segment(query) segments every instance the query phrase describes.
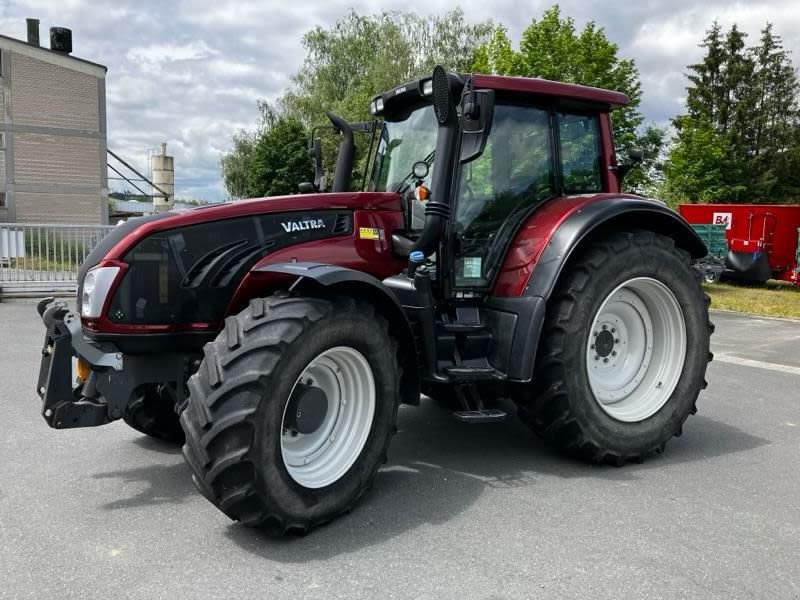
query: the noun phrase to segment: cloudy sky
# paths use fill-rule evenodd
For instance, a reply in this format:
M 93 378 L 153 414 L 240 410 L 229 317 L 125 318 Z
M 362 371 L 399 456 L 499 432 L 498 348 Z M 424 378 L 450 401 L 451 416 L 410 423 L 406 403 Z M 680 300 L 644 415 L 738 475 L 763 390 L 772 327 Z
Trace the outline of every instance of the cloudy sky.
M 457 4 L 440 0 L 310 0 L 290 2 L 283 0 L 0 0 L 0 33 L 25 39 L 25 17 L 40 18 L 43 43 L 50 25 L 72 28 L 74 55 L 107 65 L 108 133 L 109 147 L 144 169 L 148 150 L 165 140 L 176 157 L 176 196 L 215 200 L 225 197 L 218 166 L 220 156 L 228 147 L 232 132 L 254 125 L 257 98 L 272 100 L 281 94 L 304 59 L 300 41 L 304 32 L 317 25 L 328 26 L 350 9 L 365 13 L 387 10 L 414 10 L 423 14 L 445 12 Z M 643 111 L 647 119 L 660 124 L 682 110 L 685 82 L 685 65 L 701 57 L 697 44 L 715 17 L 726 27 L 735 22 L 754 38 L 767 20 L 772 21 L 800 67 L 800 14 L 796 0 L 738 2 L 683 0 L 641 0 L 625 2 L 562 0 L 562 12 L 573 16 L 580 26 L 590 18 L 606 29 L 608 37 L 619 45 L 622 55 L 636 59 L 644 88 Z M 554 2 L 533 0 L 461 0 L 460 4 L 472 20 L 490 19 L 508 26 L 515 41 L 526 24 Z

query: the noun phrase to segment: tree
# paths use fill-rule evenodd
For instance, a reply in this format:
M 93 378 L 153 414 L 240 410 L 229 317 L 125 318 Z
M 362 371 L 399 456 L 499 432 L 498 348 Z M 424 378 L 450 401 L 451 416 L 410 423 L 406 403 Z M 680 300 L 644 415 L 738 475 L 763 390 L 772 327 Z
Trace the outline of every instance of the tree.
M 488 22 L 474 24 L 466 23 L 463 11 L 457 9 L 440 16 L 421 17 L 413 13 L 389 12 L 368 16 L 351 12 L 330 28 L 318 27 L 304 35 L 303 44 L 307 53 L 303 67 L 294 76 L 292 86 L 281 100 L 281 108 L 308 127 L 327 123 L 325 112 L 329 110 L 350 120 L 371 120 L 368 104 L 376 94 L 431 72 L 437 63 L 456 70 L 466 70 L 472 62 L 475 49 L 488 38 L 493 26 Z M 357 159 L 353 185 L 358 185 L 366 160 L 364 154 L 369 141 L 363 136 L 356 136 Z M 336 141 L 331 135 L 323 138 L 323 163 L 330 176 L 336 156 Z
M 371 118 L 368 109 L 369 102 L 375 94 L 431 72 L 436 63 L 456 70 L 467 69 L 472 62 L 474 50 L 490 35 L 492 27 L 489 22 L 474 24 L 466 23 L 462 9 L 457 9 L 440 16 L 421 17 L 413 13 L 387 12 L 370 16 L 359 15 L 352 11 L 329 29 L 318 27 L 306 34 L 302 41 L 307 54 L 303 67 L 293 78 L 293 86 L 283 98 L 283 105 L 291 115 L 297 117 L 308 127 L 324 122 L 325 112 L 331 110 L 353 120 Z
M 221 157 L 220 164 L 223 182 L 228 193 L 232 198 L 238 199 L 248 197 L 248 177 L 256 140 L 256 136 L 252 133 L 243 130 L 234 134 L 232 138 L 233 146 L 232 150 Z
M 258 138 L 255 143 L 247 174 L 247 191 L 249 196 L 256 197 L 281 195 L 297 193 L 299 183 L 313 180 L 312 164 L 307 149 L 308 133 L 302 124 L 292 117 L 278 116 Z
M 647 141 L 657 157 L 661 147 L 653 148 L 652 142 L 662 139 L 663 135 L 653 135 L 654 127 L 644 140 L 637 133 L 644 119 L 638 108 L 641 100 L 641 86 L 634 60 L 619 58 L 617 45 L 608 40 L 603 29 L 590 20 L 579 33 L 572 17 L 562 17 L 560 9 L 557 5 L 547 10 L 539 20 L 533 19 L 523 32 L 518 50 L 514 50 L 505 27 L 497 25 L 491 38 L 476 51 L 473 69 L 479 72 L 536 77 L 621 91 L 627 95 L 630 101 L 629 105 L 614 112 L 612 118 L 617 148 L 623 152 Z
M 693 119 L 686 117 L 678 117 L 674 123 L 680 132 L 676 142 L 670 149 L 668 159 L 664 164 L 664 182 L 662 188 L 662 197 L 673 204 L 688 200 L 706 202 L 725 200 L 735 201 L 743 190 L 740 185 L 730 183 L 727 176 L 731 171 L 727 138 L 716 130 L 713 124 L 704 119 Z
M 307 150 L 308 132 L 297 120 L 280 113 L 263 101 L 257 101 L 259 117 L 255 131 L 239 131 L 233 135 L 233 149 L 221 157 L 220 162 L 224 185 L 233 199 L 296 193 L 298 184 L 312 179 L 312 169 Z
M 794 69 L 770 23 L 762 30 L 758 46 L 746 47 L 746 35 L 734 24 L 726 33 L 715 21 L 700 46 L 706 50 L 703 61 L 688 66 L 687 112 L 673 121 L 677 133 L 665 165 L 665 186 L 676 199 L 694 201 L 729 200 L 782 202 L 796 200 L 799 189 L 797 173 L 800 168 L 800 111 L 798 107 L 798 80 Z M 702 177 L 688 159 L 707 167 L 709 161 L 714 161 L 713 175 Z M 713 141 L 712 152 L 704 156 L 705 146 Z M 678 165 L 689 169 L 691 173 L 682 173 Z M 723 156 L 715 158 L 721 148 Z

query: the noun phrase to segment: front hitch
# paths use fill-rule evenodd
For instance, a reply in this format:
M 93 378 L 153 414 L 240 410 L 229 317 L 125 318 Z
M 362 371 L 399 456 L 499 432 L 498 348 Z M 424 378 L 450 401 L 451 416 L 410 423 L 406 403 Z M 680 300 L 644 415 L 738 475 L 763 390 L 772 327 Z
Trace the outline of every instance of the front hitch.
M 125 409 L 139 387 L 148 384 L 184 380 L 187 359 L 181 354 L 156 354 L 137 356 L 125 356 L 109 343 L 100 346 L 87 340 L 83 333 L 79 316 L 69 311 L 66 303 L 45 297 L 37 306 L 37 311 L 47 329 L 44 340 L 37 390 L 42 402 L 42 415 L 50 427 L 59 429 L 102 425 L 122 417 Z M 73 380 L 73 361 L 76 357 L 89 370 L 84 380 Z

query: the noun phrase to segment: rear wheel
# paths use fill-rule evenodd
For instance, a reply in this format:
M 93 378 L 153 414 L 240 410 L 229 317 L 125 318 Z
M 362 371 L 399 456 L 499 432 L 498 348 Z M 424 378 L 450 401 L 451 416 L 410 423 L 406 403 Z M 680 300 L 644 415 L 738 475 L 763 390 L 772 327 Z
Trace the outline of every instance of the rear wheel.
M 190 398 L 180 421 L 187 435 L 183 453 L 193 472 L 196 485 L 206 497 L 232 519 L 279 534 L 293 531 L 301 534 L 349 509 L 370 486 L 380 465 L 386 460 L 386 452 L 393 431 L 399 402 L 396 346 L 388 332 L 388 324 L 367 305 L 348 299 L 330 300 L 278 296 L 254 300 L 241 314 L 228 318 L 221 336 L 206 346 L 204 363 L 189 381 Z
M 689 262 L 689 255 L 675 247 L 671 239 L 648 232 L 623 232 L 593 243 L 567 266 L 550 301 L 533 383 L 515 390 L 521 418 L 540 436 L 573 454 L 595 462 L 618 464 L 641 459 L 654 451 L 660 451 L 672 436 L 680 435 L 685 419 L 695 411 L 696 398 L 705 385 L 704 375 L 710 357 L 709 338 L 712 327 L 708 319 L 707 302 Z

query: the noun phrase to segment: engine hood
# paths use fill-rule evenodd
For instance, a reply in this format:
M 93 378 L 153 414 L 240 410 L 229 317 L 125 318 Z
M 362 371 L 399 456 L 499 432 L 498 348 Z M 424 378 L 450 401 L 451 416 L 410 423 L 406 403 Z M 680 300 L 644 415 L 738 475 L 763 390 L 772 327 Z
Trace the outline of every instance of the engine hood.
M 286 212 L 297 213 L 305 211 L 336 210 L 370 210 L 401 211 L 401 203 L 399 194 L 386 192 L 352 192 L 350 193 L 324 193 L 271 197 L 245 200 L 222 204 L 216 204 L 185 210 L 178 210 L 130 221 L 121 227 L 138 222 L 136 226 L 126 227 L 127 231 L 114 245 L 108 247 L 104 255 L 105 259 L 120 259 L 133 245 L 143 238 L 153 233 L 179 227 L 245 216 Z
M 78 285 L 80 296 L 86 272 L 96 264 L 107 263 L 121 268 L 99 321 L 84 318 L 84 325 L 95 331 L 116 330 L 143 325 L 210 324 L 219 319 L 245 273 L 258 261 L 285 248 L 317 243 L 337 243 L 336 238 L 357 241 L 353 236 L 355 215 L 394 213 L 398 219 L 401 208 L 399 195 L 391 193 L 331 193 L 257 199 L 169 212 L 131 220 L 115 228 L 90 254 L 80 269 Z M 372 217 L 366 217 L 366 223 L 372 222 Z

